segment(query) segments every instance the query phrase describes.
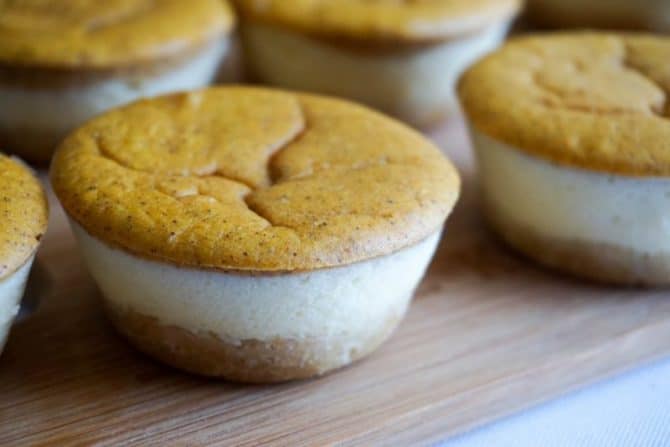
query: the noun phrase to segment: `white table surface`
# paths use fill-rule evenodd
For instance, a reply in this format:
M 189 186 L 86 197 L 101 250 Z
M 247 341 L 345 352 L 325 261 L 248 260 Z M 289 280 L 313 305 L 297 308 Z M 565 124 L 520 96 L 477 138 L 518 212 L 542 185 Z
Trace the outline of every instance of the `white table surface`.
M 524 447 L 528 446 L 555 447 L 670 447 L 670 358 L 589 387 L 442 443 L 441 447 Z

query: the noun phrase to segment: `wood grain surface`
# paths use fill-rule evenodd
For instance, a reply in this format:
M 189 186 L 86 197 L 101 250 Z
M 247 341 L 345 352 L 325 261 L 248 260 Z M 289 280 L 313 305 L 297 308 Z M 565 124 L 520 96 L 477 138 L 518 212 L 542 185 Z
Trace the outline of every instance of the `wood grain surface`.
M 670 354 L 670 299 L 665 292 L 616 289 L 582 283 L 541 270 L 506 250 L 485 230 L 478 213 L 472 163 L 460 124 L 433 136 L 460 165 L 466 178 L 464 196 L 448 226 L 447 233 L 408 316 L 395 336 L 371 357 L 351 367 L 317 380 L 271 386 L 244 386 L 198 378 L 163 366 L 140 354 L 115 334 L 101 310 L 99 293 L 83 267 L 59 206 L 52 202 L 53 221 L 39 257 L 51 274 L 51 286 L 38 311 L 15 327 L 0 362 L 0 445 L 282 445 L 396 445 L 429 444 L 659 356 Z

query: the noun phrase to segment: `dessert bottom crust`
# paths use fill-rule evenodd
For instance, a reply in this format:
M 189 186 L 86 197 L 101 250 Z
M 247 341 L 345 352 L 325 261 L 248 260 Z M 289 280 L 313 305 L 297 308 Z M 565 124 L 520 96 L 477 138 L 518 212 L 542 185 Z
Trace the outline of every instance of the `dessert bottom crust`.
M 561 240 L 546 236 L 526 227 L 503 218 L 487 205 L 486 216 L 489 223 L 505 242 L 523 254 L 547 267 L 581 278 L 608 284 L 649 287 L 670 285 L 670 253 L 652 254 L 604 243 L 575 240 Z
M 315 377 L 349 364 L 371 353 L 391 335 L 399 322 L 400 317 L 385 322 L 376 333 L 371 334 L 365 339 L 353 339 L 345 337 L 322 339 L 293 339 L 277 337 L 269 340 L 228 340 L 211 333 L 199 333 L 175 326 L 163 324 L 155 318 L 126 309 L 121 309 L 107 303 L 108 315 L 118 330 L 141 351 L 169 365 L 192 373 L 246 383 L 270 383 Z

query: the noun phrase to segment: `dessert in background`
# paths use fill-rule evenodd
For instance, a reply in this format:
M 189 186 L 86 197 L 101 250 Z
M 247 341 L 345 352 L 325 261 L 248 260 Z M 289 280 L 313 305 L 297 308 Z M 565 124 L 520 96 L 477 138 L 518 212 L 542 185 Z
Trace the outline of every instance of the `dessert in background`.
M 455 82 L 461 72 L 472 62 L 499 45 L 520 8 L 520 0 L 422 0 L 407 2 L 388 0 L 367 1 L 363 0 L 235 0 L 241 21 L 241 33 L 248 73 L 253 79 L 276 86 L 340 96 L 366 104 L 423 129 L 438 124 L 450 113 L 457 109 L 453 90 Z
M 0 217 L 0 278 L 0 353 L 4 347 L 10 328 L 18 312 L 30 270 L 41 239 L 46 230 L 48 218 L 48 207 L 46 197 L 40 183 L 32 174 L 27 167 L 17 160 L 0 154 Z
M 108 311 L 117 328 L 140 349 L 173 366 L 196 373 L 249 382 L 271 382 L 318 376 L 366 356 L 388 338 L 404 315 L 413 294 L 437 246 L 445 222 L 459 194 L 459 176 L 449 161 L 424 137 L 404 125 L 364 107 L 337 99 L 258 88 L 222 87 L 140 101 L 102 115 L 71 134 L 57 150 L 50 176 L 56 193 L 69 217 L 86 263 L 104 295 Z
M 459 94 L 470 125 L 478 159 L 485 210 L 492 227 L 512 246 L 541 263 L 582 277 L 618 284 L 670 285 L 670 126 L 667 96 L 670 89 L 670 40 L 662 37 L 591 33 L 566 33 L 533 36 L 515 39 L 471 68 L 460 81 Z
M 230 35 L 234 22 L 233 12 L 224 0 L 18 0 L 0 3 L 0 146 L 32 162 L 47 162 L 58 143 L 68 132 L 92 117 L 110 108 L 142 97 L 205 86 L 215 79 L 221 66 L 227 64 L 231 45 Z
M 630 29 L 647 30 L 659 32 L 670 32 L 670 3 L 666 0 L 527 0 L 528 8 L 528 15 L 530 20 L 540 25 L 555 27 L 570 27 L 622 29 Z

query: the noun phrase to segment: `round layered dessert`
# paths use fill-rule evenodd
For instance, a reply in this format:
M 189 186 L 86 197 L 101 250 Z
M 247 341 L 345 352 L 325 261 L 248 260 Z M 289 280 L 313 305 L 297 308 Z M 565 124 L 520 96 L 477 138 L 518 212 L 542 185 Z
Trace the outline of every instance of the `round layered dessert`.
M 105 299 L 109 314 L 120 331 L 142 350 L 171 365 L 200 374 L 250 382 L 270 382 L 317 376 L 366 356 L 387 339 L 402 318 L 440 238 L 443 225 L 459 194 L 459 178 L 453 167 L 429 141 L 403 125 L 363 107 L 335 99 L 263 89 L 223 87 L 138 102 L 98 117 L 66 138 L 56 155 L 50 172 L 54 189 L 70 218 L 84 258 Z
M 528 0 L 528 8 L 531 19 L 538 23 L 546 26 L 563 27 L 567 26 L 578 27 L 600 27 L 614 29 L 642 29 L 665 32 L 670 31 L 670 3 L 666 0 L 591 0 L 587 1 L 579 0 Z
M 391 0 L 304 0 L 288 2 L 283 0 L 235 0 L 242 22 L 242 38 L 249 75 L 263 82 L 288 88 L 330 94 L 356 100 L 423 128 L 434 126 L 457 107 L 453 90 L 456 79 L 466 67 L 485 53 L 498 46 L 520 6 L 520 0 L 420 0 L 411 2 Z
M 16 0 L 0 2 L 0 146 L 33 162 L 46 162 L 61 139 L 70 131 L 88 119 L 112 107 L 143 97 L 204 86 L 214 79 L 223 66 L 232 62 L 231 40 L 229 36 L 234 23 L 232 11 L 224 0 L 64 0 Z
M 40 183 L 24 165 L 19 161 L 0 154 L 0 217 L 0 277 L 0 352 L 1 352 L 14 319 L 18 312 L 20 303 L 34 258 L 41 239 L 46 230 L 48 217 L 48 208 L 47 201 Z
M 516 39 L 469 70 L 460 83 L 460 96 L 472 129 L 472 136 L 479 161 L 482 191 L 487 215 L 492 225 L 509 244 L 543 264 L 584 277 L 619 284 L 665 285 L 670 283 L 670 126 L 667 97 L 670 90 L 670 40 L 661 37 L 586 33 L 582 34 L 559 34 Z

